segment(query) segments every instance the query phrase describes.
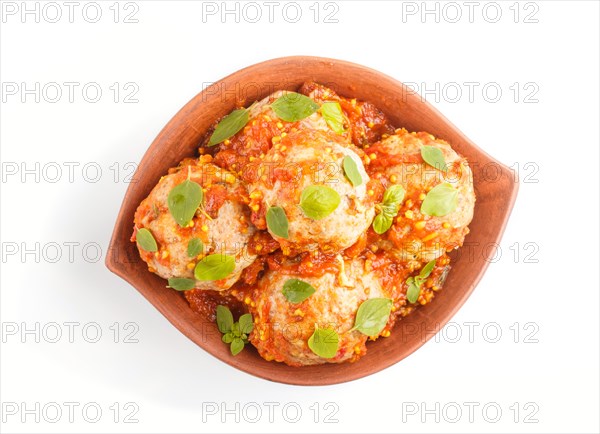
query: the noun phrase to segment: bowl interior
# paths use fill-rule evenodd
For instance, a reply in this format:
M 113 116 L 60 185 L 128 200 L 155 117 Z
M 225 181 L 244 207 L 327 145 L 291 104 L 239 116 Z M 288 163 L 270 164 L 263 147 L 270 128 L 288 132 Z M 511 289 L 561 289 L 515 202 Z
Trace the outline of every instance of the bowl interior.
M 499 242 L 514 202 L 518 187 L 512 171 L 483 152 L 437 111 L 401 83 L 377 71 L 348 62 L 314 57 L 287 57 L 268 61 L 245 68 L 208 87 L 182 108 L 162 130 L 146 152 L 128 189 L 116 222 L 106 262 L 109 269 L 130 283 L 146 298 L 177 328 L 198 345 L 221 360 L 248 373 L 267 379 L 284 383 L 304 385 L 318 385 L 333 384 L 360 378 L 390 366 L 412 353 L 444 326 L 465 301 L 480 279 L 494 253 L 494 246 Z M 238 106 L 248 104 L 279 89 L 297 90 L 302 83 L 312 80 L 329 86 L 341 95 L 371 102 L 387 114 L 394 125 L 412 131 L 426 131 L 449 142 L 456 150 L 467 158 L 472 168 L 477 198 L 474 217 L 463 248 L 454 254 L 451 271 L 443 288 L 432 302 L 398 322 L 390 337 L 369 343 L 367 355 L 355 363 L 333 364 L 296 368 L 262 359 L 251 345 L 235 357 L 231 356 L 228 346 L 223 344 L 215 324 L 193 312 L 181 294 L 165 288 L 167 282 L 148 271 L 145 263 L 140 259 L 135 245 L 130 240 L 135 210 L 163 175 L 185 157 L 197 156 L 197 146 L 212 123 Z

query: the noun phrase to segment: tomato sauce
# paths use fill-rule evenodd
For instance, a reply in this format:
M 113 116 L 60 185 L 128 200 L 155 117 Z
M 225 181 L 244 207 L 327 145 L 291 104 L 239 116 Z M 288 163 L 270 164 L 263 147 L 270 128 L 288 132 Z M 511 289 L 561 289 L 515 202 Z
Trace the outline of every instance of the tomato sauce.
M 247 311 L 243 303 L 236 297 L 232 295 L 230 291 L 221 292 L 206 290 L 194 289 L 196 290 L 184 291 L 184 294 L 191 308 L 212 323 L 216 320 L 216 307 L 219 305 L 224 305 L 230 309 L 236 319 Z

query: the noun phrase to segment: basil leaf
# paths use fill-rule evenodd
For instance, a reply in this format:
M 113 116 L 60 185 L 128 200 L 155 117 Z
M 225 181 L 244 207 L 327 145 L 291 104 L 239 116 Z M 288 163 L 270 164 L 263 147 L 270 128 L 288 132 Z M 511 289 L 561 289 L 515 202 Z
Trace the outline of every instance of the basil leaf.
M 238 337 L 235 337 L 231 343 L 230 348 L 231 353 L 234 357 L 235 356 L 240 353 L 243 349 L 244 347 L 244 343 L 242 339 Z
M 324 218 L 331 214 L 339 206 L 341 199 L 338 193 L 330 187 L 313 185 L 305 188 L 301 193 L 300 206 L 306 216 L 315 220 L 319 220 Z
M 455 210 L 458 204 L 458 190 L 448 183 L 443 183 L 436 186 L 428 192 L 421 205 L 421 213 L 432 216 L 444 216 Z
M 216 320 L 218 328 L 221 333 L 231 333 L 233 326 L 233 316 L 230 310 L 226 306 L 222 305 L 218 305 L 216 308 Z
M 301 303 L 309 297 L 316 292 L 314 287 L 308 283 L 298 279 L 289 279 L 284 283 L 282 292 L 285 297 L 289 302 L 294 303 Z
M 419 276 L 423 281 L 429 277 L 435 266 L 436 262 L 436 260 L 434 259 L 426 264 L 421 270 L 419 274 Z
M 188 257 L 195 257 L 199 255 L 199 254 L 203 252 L 204 246 L 202 240 L 199 238 L 192 238 L 188 243 L 187 249 L 187 253 Z
M 169 278 L 168 283 L 169 287 L 179 291 L 185 291 L 189 290 L 194 289 L 195 285 L 195 280 L 190 278 Z
M 317 324 L 313 334 L 308 340 L 308 345 L 312 352 L 317 355 L 324 358 L 332 358 L 337 354 L 339 343 L 339 337 L 335 330 L 327 328 L 319 329 Z
M 386 232 L 391 226 L 393 222 L 393 218 L 391 218 L 382 212 L 376 216 L 373 221 L 373 229 L 376 233 L 380 235 Z
M 383 201 L 380 205 L 380 213 L 375 218 L 373 222 L 373 230 L 378 234 L 383 234 L 392 226 L 393 220 L 396 216 L 399 210 L 405 194 L 404 188 L 400 185 L 393 185 L 387 188 L 383 197 Z
M 384 194 L 383 199 L 383 205 L 397 206 L 399 208 L 404 198 L 405 192 L 404 188 L 400 185 L 392 185 L 387 188 Z
M 426 264 L 420 271 L 419 275 L 415 277 L 409 277 L 406 281 L 408 286 L 406 295 L 407 299 L 410 303 L 415 303 L 418 299 L 421 290 L 421 286 L 427 279 L 433 270 L 435 266 L 436 260 L 434 259 Z
M 410 303 L 414 303 L 417 301 L 420 294 L 420 288 L 421 282 L 412 277 L 409 277 L 406 282 L 408 286 L 406 295 L 407 299 Z
M 392 300 L 387 298 L 372 298 L 362 303 L 357 312 L 354 326 L 351 330 L 357 330 L 368 336 L 377 336 L 383 329 L 387 323 L 391 312 L 392 304 Z
M 208 146 L 213 146 L 220 143 L 236 134 L 238 132 L 249 122 L 249 114 L 247 109 L 238 109 L 233 111 L 219 122 L 209 140 Z
M 197 280 L 204 281 L 211 281 L 223 279 L 232 273 L 235 267 L 235 257 L 223 254 L 213 254 L 205 257 L 196 265 L 194 273 Z
M 293 122 L 301 120 L 315 113 L 319 108 L 318 104 L 308 97 L 294 92 L 290 92 L 280 97 L 270 105 L 277 116 L 283 120 L 289 122 Z
M 445 172 L 447 171 L 447 167 L 442 151 L 438 148 L 434 146 L 422 146 L 421 149 L 421 155 L 424 161 L 431 166 L 438 170 Z
M 233 316 L 231 312 L 226 306 L 218 305 L 216 311 L 217 326 L 218 326 L 220 332 L 225 334 L 222 337 L 222 342 L 230 344 L 230 351 L 234 356 L 243 350 L 244 346 L 248 341 L 247 336 L 252 330 L 254 325 L 251 314 L 245 314 L 240 317 L 238 322 L 233 322 Z
M 345 132 L 344 123 L 345 120 L 343 114 L 340 104 L 337 102 L 326 102 L 321 105 L 320 111 L 322 115 L 326 122 L 333 131 L 338 134 Z
M 345 156 L 343 160 L 343 166 L 344 172 L 349 181 L 356 187 L 362 184 L 362 177 L 358 169 L 358 166 L 354 160 L 351 156 Z
M 252 331 L 254 326 L 252 316 L 252 315 L 248 313 L 241 316 L 240 315 L 239 322 L 238 320 L 239 324 L 240 331 L 242 334 L 242 336 L 247 335 Z
M 289 235 L 288 230 L 288 220 L 284 210 L 280 207 L 276 206 L 271 206 L 268 210 L 266 214 L 266 218 L 267 226 L 271 233 L 281 238 L 288 239 Z
M 203 192 L 200 185 L 188 179 L 174 187 L 168 195 L 168 205 L 170 213 L 178 224 L 182 227 L 187 226 L 194 216 L 196 211 L 202 202 L 203 198 Z
M 157 243 L 152 234 L 147 228 L 142 228 L 137 231 L 136 236 L 136 241 L 143 250 L 150 252 L 156 252 L 158 249 Z

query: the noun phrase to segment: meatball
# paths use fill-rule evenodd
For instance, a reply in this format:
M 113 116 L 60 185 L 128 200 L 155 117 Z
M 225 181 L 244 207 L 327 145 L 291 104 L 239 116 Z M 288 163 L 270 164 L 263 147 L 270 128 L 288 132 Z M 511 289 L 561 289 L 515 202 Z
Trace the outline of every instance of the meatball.
M 318 111 L 299 121 L 295 122 L 287 122 L 280 119 L 270 105 L 279 98 L 287 94 L 291 94 L 291 91 L 280 90 L 275 92 L 257 103 L 249 107 L 250 112 L 249 116 L 251 120 L 267 116 L 267 119 L 271 119 L 282 124 L 285 123 L 288 128 L 285 128 L 286 130 L 292 127 L 300 130 L 304 129 L 311 130 L 316 130 L 329 131 L 330 128 L 320 112 Z
M 400 183 L 406 190 L 405 199 L 392 226 L 379 242 L 380 247 L 390 249 L 403 260 L 428 262 L 439 257 L 445 252 L 460 247 L 469 231 L 468 226 L 473 217 L 475 198 L 472 173 L 466 159 L 453 150 L 449 144 L 426 133 L 409 133 L 405 130 L 398 130 L 396 134 L 388 137 L 370 147 L 369 152 L 374 153 L 376 157 L 369 165 L 369 171 L 371 176 L 380 180 L 384 186 Z M 421 212 L 421 206 L 428 192 L 440 183 L 448 183 L 457 190 L 457 207 L 451 212 L 442 216 L 430 216 Z M 420 153 L 423 146 L 435 147 L 441 151 L 447 167 L 445 172 L 426 163 Z
M 211 281 L 195 280 L 195 287 L 200 289 L 223 290 L 229 288 L 238 280 L 243 269 L 248 266 L 255 260 L 256 256 L 248 253 L 247 246 L 248 240 L 256 231 L 250 220 L 250 214 L 247 205 L 247 190 L 232 174 L 210 163 L 212 157 L 204 156 L 197 160 L 186 159 L 180 166 L 161 178 L 148 197 L 142 201 L 135 214 L 134 241 L 136 232 L 142 228 L 149 229 L 158 245 L 158 252 L 147 252 L 138 245 L 142 259 L 148 263 L 149 269 L 164 278 L 194 278 L 194 270 L 197 263 L 205 256 L 213 254 L 223 254 L 235 257 L 235 268 L 225 279 Z M 172 216 L 168 206 L 168 196 L 172 189 L 183 182 L 188 178 L 202 186 L 204 199 L 190 223 L 185 227 L 181 227 Z M 194 257 L 188 256 L 188 246 L 191 240 L 197 238 L 202 241 L 203 247 Z
M 344 262 L 339 254 L 339 267 L 335 270 L 329 270 L 318 277 L 301 275 L 296 267 L 284 267 L 278 270 L 269 271 L 263 276 L 254 292 L 251 310 L 254 320 L 255 327 L 250 339 L 264 359 L 282 362 L 292 366 L 299 366 L 354 361 L 366 353 L 366 342 L 369 337 L 356 330 L 351 331 L 358 308 L 366 300 L 379 297 L 390 298 L 373 273 L 365 271 L 365 260 L 357 259 Z M 338 350 L 332 358 L 323 358 L 314 353 L 308 346 L 308 340 L 314 332 L 317 324 L 319 328 L 327 328 L 335 330 L 339 337 Z M 299 279 L 311 285 L 316 291 L 301 303 L 291 303 L 282 292 L 283 285 L 290 279 Z
M 286 121 L 279 118 L 270 105 L 279 98 L 291 92 L 281 90 L 275 92 L 263 99 L 248 107 L 249 121 L 239 132 L 229 139 L 218 145 L 215 155 L 215 164 L 236 173 L 243 180 L 249 183 L 251 172 L 246 169 L 253 166 L 252 162 L 266 153 L 287 134 L 298 131 L 333 131 L 319 110 L 299 121 Z M 200 149 L 200 153 L 215 152 L 206 146 L 210 135 L 207 135 L 205 142 Z M 340 135 L 346 142 L 350 142 L 349 129 Z M 344 125 L 348 125 L 347 117 L 342 113 Z
M 339 103 L 344 114 L 345 124 L 348 130 L 344 133 L 353 144 L 360 147 L 366 146 L 380 140 L 384 134 L 392 134 L 394 130 L 386 116 L 379 109 L 369 102 L 354 99 L 340 97 L 335 91 L 321 84 L 313 82 L 307 82 L 302 85 L 299 91 L 319 103 L 334 101 Z
M 291 251 L 310 251 L 319 248 L 323 251 L 331 252 L 339 251 L 353 245 L 370 225 L 374 215 L 374 202 L 368 191 L 367 186 L 370 180 L 357 153 L 341 137 L 332 133 L 316 131 L 300 131 L 287 135 L 278 145 L 274 146 L 254 168 L 254 181 L 250 186 L 250 206 L 253 211 L 252 220 L 261 229 L 267 228 L 272 236 L 281 244 L 283 252 L 287 254 Z M 301 206 L 301 201 L 304 191 L 314 191 L 314 186 L 318 186 L 339 198 L 339 204 L 329 214 L 322 217 L 312 215 Z M 288 238 L 267 225 L 265 216 L 270 207 L 279 207 L 283 209 L 288 222 Z M 349 157 L 359 176 L 355 186 L 344 173 L 343 162 L 345 157 Z

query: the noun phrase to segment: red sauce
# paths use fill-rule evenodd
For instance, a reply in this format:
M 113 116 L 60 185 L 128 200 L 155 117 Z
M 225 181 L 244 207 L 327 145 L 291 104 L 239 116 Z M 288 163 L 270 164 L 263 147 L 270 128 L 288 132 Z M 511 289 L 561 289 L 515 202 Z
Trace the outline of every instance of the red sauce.
M 250 265 L 243 270 L 239 280 L 246 285 L 255 285 L 261 272 L 265 269 L 266 256 L 260 256 Z
M 352 142 L 357 146 L 362 147 L 376 142 L 380 140 L 384 134 L 392 134 L 395 130 L 385 115 L 379 109 L 369 102 L 358 101 L 355 99 L 345 98 L 338 95 L 332 90 L 314 82 L 304 83 L 299 92 L 307 95 L 311 95 L 314 100 L 321 103 L 327 101 L 338 101 L 349 122 L 349 126 Z
M 279 243 L 266 231 L 257 231 L 251 238 L 248 244 L 248 249 L 250 254 L 263 255 L 267 255 L 274 252 L 280 248 Z
M 241 179 L 246 182 L 252 182 L 256 181 L 259 165 L 256 159 L 268 152 L 272 146 L 274 137 L 281 137 L 282 133 L 289 133 L 297 123 L 286 122 L 261 115 L 251 121 L 238 133 L 230 139 L 219 145 L 214 160 L 215 164 L 238 174 Z
M 376 145 L 369 147 L 369 152 L 376 154 L 376 159 L 371 162 L 369 169 L 369 171 L 374 172 L 401 164 L 418 164 L 422 163 L 422 158 L 417 154 L 407 154 L 389 153 L 385 147 Z
M 244 305 L 239 299 L 234 296 L 228 291 L 221 292 L 206 290 L 197 290 L 184 291 L 185 298 L 186 298 L 192 309 L 200 314 L 209 321 L 214 322 L 216 318 L 216 307 L 219 305 L 223 305 L 229 308 L 236 319 L 241 315 L 246 312 Z
M 218 214 L 218 211 L 227 199 L 228 193 L 226 187 L 218 184 L 214 184 L 207 188 L 205 193 L 204 208 L 205 212 L 212 218 L 216 218 Z

